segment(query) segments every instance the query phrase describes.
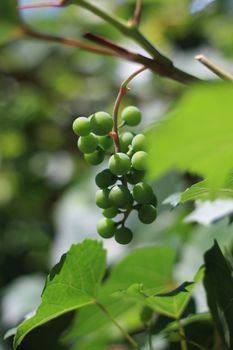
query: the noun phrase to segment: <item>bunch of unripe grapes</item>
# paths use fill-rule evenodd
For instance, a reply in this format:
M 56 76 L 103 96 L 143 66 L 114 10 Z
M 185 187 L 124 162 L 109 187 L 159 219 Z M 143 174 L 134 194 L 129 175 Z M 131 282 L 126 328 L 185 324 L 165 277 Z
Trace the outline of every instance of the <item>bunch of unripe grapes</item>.
M 151 224 L 156 218 L 157 214 L 156 210 L 157 204 L 157 199 L 150 185 L 143 181 L 146 171 L 147 155 L 145 148 L 145 137 L 142 133 L 137 134 L 127 131 L 123 131 L 119 132 L 118 150 L 114 152 L 114 141 L 113 120 L 110 114 L 100 111 L 88 117 L 78 117 L 73 124 L 74 133 L 79 136 L 78 143 L 78 147 L 84 155 L 85 160 L 92 165 L 98 165 L 103 161 L 106 155 L 110 156 L 107 168 L 98 173 L 95 179 L 96 184 L 99 188 L 96 194 L 96 203 L 103 211 L 103 218 L 98 221 L 97 226 L 97 230 L 100 236 L 104 238 L 110 238 L 114 236 L 116 241 L 121 244 L 127 244 L 132 240 L 133 236 L 132 230 L 124 225 L 132 210 L 136 210 L 140 221 L 145 224 Z M 138 125 L 141 120 L 141 112 L 136 106 L 128 106 L 121 112 L 121 124 L 117 130 L 122 130 L 123 126 L 127 125 L 131 127 Z M 116 216 L 121 218 L 117 221 L 113 220 Z

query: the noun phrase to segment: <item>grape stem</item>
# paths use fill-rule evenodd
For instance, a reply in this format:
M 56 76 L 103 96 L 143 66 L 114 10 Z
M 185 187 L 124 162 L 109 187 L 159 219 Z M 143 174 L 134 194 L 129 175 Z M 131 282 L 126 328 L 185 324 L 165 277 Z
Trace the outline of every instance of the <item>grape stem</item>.
M 96 300 L 96 305 L 107 317 L 118 329 L 124 337 L 131 345 L 134 349 L 140 350 L 140 348 L 139 346 L 126 330 L 116 321 L 105 307 L 104 305 L 97 301 Z
M 35 39 L 59 43 L 76 47 L 96 53 L 120 57 L 124 59 L 138 63 L 148 67 L 152 71 L 160 76 L 169 78 L 175 81 L 185 84 L 194 83 L 202 80 L 175 67 L 172 61 L 161 53 L 141 32 L 138 27 L 141 14 L 141 0 L 137 0 L 136 6 L 133 18 L 130 21 L 126 22 L 105 11 L 94 4 L 84 0 L 80 0 L 75 4 L 94 14 L 108 23 L 118 30 L 125 36 L 133 40 L 150 55 L 150 58 L 138 53 L 131 52 L 122 48 L 119 51 L 119 44 L 118 48 L 114 47 L 114 50 L 101 50 L 101 48 L 91 47 L 85 47 L 85 43 L 81 43 L 76 40 L 54 36 L 42 33 L 36 33 L 31 30 L 24 24 L 22 24 L 22 36 L 31 37 Z M 48 7 L 64 7 L 72 3 L 70 0 L 64 0 L 59 2 L 55 1 L 41 2 L 23 5 L 19 5 L 17 9 L 24 9 Z M 103 46 L 106 44 L 106 40 L 98 40 L 98 44 Z M 93 38 L 97 43 L 97 38 Z
M 178 317 L 177 322 L 179 330 L 179 333 L 181 338 L 180 342 L 181 348 L 181 350 L 188 350 L 188 348 L 185 335 L 185 331 L 182 323 L 180 319 Z
M 119 140 L 118 121 L 118 117 L 119 109 L 121 102 L 123 98 L 129 90 L 128 85 L 136 76 L 147 69 L 147 67 L 142 67 L 136 71 L 129 76 L 121 85 L 115 102 L 113 112 L 113 128 L 110 134 L 110 135 L 113 139 L 115 144 L 115 152 L 121 152 L 120 142 Z
M 142 10 L 142 0 L 136 0 L 136 4 L 133 18 L 128 22 L 137 27 L 139 27 L 140 22 L 141 18 Z
M 222 79 L 228 81 L 233 82 L 233 75 L 226 71 L 221 68 L 214 63 L 213 62 L 203 55 L 199 55 L 195 56 L 196 61 L 197 60 L 205 66 L 210 70 L 216 75 Z

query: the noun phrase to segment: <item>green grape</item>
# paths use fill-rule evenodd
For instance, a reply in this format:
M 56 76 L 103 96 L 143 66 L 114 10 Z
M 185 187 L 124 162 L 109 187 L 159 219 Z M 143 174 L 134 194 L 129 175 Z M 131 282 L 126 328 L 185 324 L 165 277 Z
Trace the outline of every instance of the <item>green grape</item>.
M 146 170 L 147 166 L 148 154 L 146 152 L 142 151 L 139 151 L 135 153 L 132 158 L 132 166 L 137 170 Z
M 120 244 L 124 245 L 130 243 L 132 241 L 133 235 L 132 231 L 128 228 L 126 227 L 122 227 L 118 229 L 116 229 L 115 234 L 115 240 Z
M 122 116 L 122 120 L 128 125 L 131 126 L 135 126 L 139 124 L 141 120 L 141 113 L 139 109 L 137 107 L 133 106 L 129 106 L 123 109 L 121 116 Z
M 97 150 L 92 153 L 89 153 L 84 155 L 84 159 L 90 164 L 93 165 L 97 165 L 99 164 L 104 160 L 105 154 L 104 152 L 100 150 Z
M 97 135 L 106 135 L 112 130 L 113 124 L 112 118 L 110 114 L 101 111 L 96 113 L 91 116 L 90 123 L 92 132 L 93 132 Z
M 145 204 L 140 207 L 138 211 L 138 216 L 141 222 L 145 224 L 149 224 L 153 222 L 156 218 L 157 217 L 157 213 L 156 209 L 153 205 L 147 204 Z
M 113 147 L 114 143 L 112 138 L 109 136 L 98 136 L 99 146 L 100 147 L 104 150 L 108 150 Z
M 96 149 L 98 145 L 98 140 L 96 136 L 92 133 L 88 134 L 90 135 L 85 136 L 81 136 L 78 141 L 78 146 L 81 152 L 86 153 L 93 153 Z
M 73 123 L 73 130 L 76 135 L 81 136 L 86 136 L 90 133 L 91 129 L 90 126 L 90 122 L 88 118 L 84 117 L 79 117 L 75 119 Z
M 133 189 L 133 196 L 136 202 L 137 202 L 140 204 L 146 204 L 150 203 L 153 197 L 153 191 L 151 187 L 147 184 L 143 182 L 140 182 L 135 185 Z
M 139 134 L 135 136 L 132 141 L 132 148 L 134 152 L 140 151 L 144 151 L 146 147 L 145 142 L 146 144 L 146 139 L 144 135 L 143 134 Z
M 121 151 L 126 154 L 129 149 L 129 147 L 133 139 L 134 135 L 130 132 L 125 132 L 121 134 L 120 134 L 119 138 Z
M 110 207 L 109 196 L 109 190 L 105 188 L 105 189 L 98 190 L 96 193 L 96 202 L 97 206 L 103 209 L 106 209 Z
M 109 167 L 112 173 L 116 175 L 125 175 L 130 169 L 131 165 L 130 158 L 125 154 L 120 152 L 111 156 L 111 157 L 109 161 Z
M 153 196 L 150 202 L 150 204 L 151 204 L 155 207 L 157 207 L 158 203 L 158 200 L 155 194 L 153 194 Z
M 106 169 L 97 174 L 95 179 L 96 185 L 100 188 L 104 188 L 114 185 L 117 180 L 117 176 L 116 176 L 108 169 Z
M 110 238 L 114 236 L 115 230 L 115 223 L 112 219 L 106 218 L 101 218 L 97 223 L 97 231 L 101 237 L 106 238 Z
M 133 199 L 128 188 L 126 186 L 122 185 L 115 185 L 110 191 L 109 196 L 109 200 L 113 206 L 117 207 L 118 208 L 126 208 L 132 205 Z
M 116 209 L 118 208 L 113 207 L 109 207 L 111 208 L 104 209 L 102 213 L 103 213 L 103 217 L 104 216 L 107 218 L 113 218 L 120 212 Z
M 145 171 L 140 171 L 133 168 L 130 171 L 130 173 L 126 175 L 127 182 L 131 184 L 138 184 L 136 183 L 141 182 L 145 175 Z

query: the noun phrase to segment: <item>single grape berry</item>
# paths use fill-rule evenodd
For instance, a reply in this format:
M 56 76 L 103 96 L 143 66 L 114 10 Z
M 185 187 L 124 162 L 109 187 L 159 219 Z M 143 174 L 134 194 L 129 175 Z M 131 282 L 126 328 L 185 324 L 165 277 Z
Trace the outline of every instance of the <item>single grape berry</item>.
M 132 205 L 133 199 L 131 194 L 129 190 L 126 186 L 122 185 L 115 185 L 110 191 L 109 196 L 109 200 L 112 205 L 118 208 L 127 208 L 128 206 Z
M 84 117 L 79 117 L 75 119 L 73 123 L 73 130 L 76 135 L 81 136 L 86 136 L 90 133 L 91 129 L 90 124 L 90 120 L 88 118 Z
M 117 180 L 117 176 L 116 176 L 108 169 L 106 169 L 97 174 L 95 179 L 96 185 L 100 188 L 105 188 L 110 186 L 114 184 Z
M 91 116 L 90 123 L 92 132 L 93 132 L 97 135 L 106 135 L 112 130 L 113 124 L 112 118 L 110 114 L 101 111 L 96 113 Z
M 148 154 L 146 152 L 142 151 L 139 151 L 135 153 L 132 158 L 132 166 L 137 170 L 146 170 L 147 166 Z
M 134 137 L 134 135 L 130 132 L 125 132 L 121 134 L 120 134 L 119 138 L 121 151 L 124 153 L 127 153 L 129 149 L 129 147 Z
M 146 204 L 150 203 L 153 197 L 153 191 L 151 187 L 147 184 L 143 182 L 140 182 L 135 185 L 133 189 L 133 196 L 136 202 L 140 204 Z
M 144 135 L 143 134 L 139 134 L 135 136 L 132 141 L 132 148 L 134 152 L 140 151 L 144 151 L 146 147 L 146 139 Z
M 122 120 L 128 125 L 131 126 L 135 126 L 139 124 L 141 120 L 141 113 L 139 109 L 137 107 L 133 106 L 129 106 L 125 108 L 124 108 L 121 115 L 122 116 Z
M 109 136 L 105 135 L 107 136 L 99 136 L 98 139 L 99 143 L 99 147 L 103 149 L 104 150 L 108 150 L 113 147 L 114 143 L 113 144 L 113 139 Z
M 145 175 L 145 171 L 140 171 L 133 168 L 132 168 L 128 174 L 126 176 L 127 182 L 131 184 L 138 184 L 136 183 L 141 182 Z
M 90 164 L 93 165 L 97 165 L 99 164 L 104 160 L 105 154 L 104 152 L 100 150 L 97 150 L 92 153 L 89 153 L 84 155 L 84 159 Z
M 106 238 L 110 238 L 114 236 L 115 230 L 115 223 L 112 219 L 106 218 L 101 218 L 97 223 L 97 231 L 101 237 Z
M 113 207 L 109 207 L 111 208 L 104 209 L 102 213 L 104 217 L 105 216 L 107 218 L 113 218 L 119 213 L 117 209 L 118 208 Z
M 156 218 L 157 217 L 157 213 L 156 209 L 153 205 L 147 204 L 145 204 L 140 207 L 138 211 L 138 216 L 141 222 L 145 224 L 149 224 L 153 222 Z
M 90 135 L 85 136 L 81 136 L 78 141 L 78 146 L 81 152 L 86 153 L 93 153 L 96 149 L 98 145 L 98 140 L 96 136 L 92 133 L 88 134 Z
M 128 228 L 126 227 L 122 227 L 118 229 L 116 229 L 115 234 L 115 240 L 120 244 L 124 245 L 130 243 L 132 241 L 133 235 L 132 231 Z
M 98 190 L 96 193 L 96 202 L 97 206 L 103 209 L 106 209 L 110 207 L 111 206 L 109 200 L 109 190 L 105 188 L 105 189 Z
M 130 170 L 131 164 L 130 158 L 125 154 L 120 152 L 111 156 L 110 160 L 109 161 L 109 168 L 113 174 L 118 175 L 124 175 Z

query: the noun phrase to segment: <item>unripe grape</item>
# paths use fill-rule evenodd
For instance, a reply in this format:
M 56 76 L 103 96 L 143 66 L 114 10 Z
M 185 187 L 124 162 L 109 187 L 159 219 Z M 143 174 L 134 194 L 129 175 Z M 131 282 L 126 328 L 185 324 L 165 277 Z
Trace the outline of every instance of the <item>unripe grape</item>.
M 120 185 L 115 185 L 111 190 L 109 194 L 109 201 L 110 201 L 112 205 L 118 208 L 126 208 L 131 205 L 132 205 L 133 199 L 128 188 L 126 186 Z
M 98 140 L 96 136 L 92 133 L 88 134 L 90 135 L 85 136 L 81 136 L 78 141 L 78 146 L 81 152 L 86 153 L 93 153 L 96 149 L 98 145 Z
M 119 213 L 117 209 L 118 208 L 113 207 L 109 207 L 111 208 L 104 209 L 102 213 L 104 217 L 105 216 L 107 218 L 113 218 Z
M 73 130 L 76 135 L 81 136 L 86 136 L 90 133 L 91 129 L 90 126 L 90 122 L 88 118 L 84 117 L 79 117 L 75 119 L 73 123 Z
M 135 136 L 132 141 L 132 148 L 134 152 L 140 151 L 144 151 L 146 147 L 146 139 L 144 135 L 143 134 L 139 134 Z
M 135 153 L 132 158 L 132 166 L 137 170 L 146 170 L 147 167 L 148 155 L 146 152 L 142 151 L 139 151 Z
M 137 107 L 133 106 L 129 106 L 125 108 L 124 109 L 122 112 L 122 119 L 127 125 L 131 126 L 135 126 L 139 124 L 141 120 L 141 113 L 139 109 Z
M 136 183 L 141 182 L 145 175 L 145 171 L 140 171 L 133 168 L 130 171 L 130 173 L 126 175 L 127 182 L 129 182 L 131 184 L 138 184 Z
M 128 228 L 126 227 L 122 227 L 118 229 L 116 229 L 115 234 L 115 240 L 120 244 L 124 245 L 130 243 L 132 241 L 133 235 L 132 231 Z
M 125 132 L 121 134 L 120 135 L 119 137 L 121 150 L 123 153 L 127 153 L 128 149 L 129 151 L 129 146 L 131 143 L 133 139 L 134 135 L 130 132 Z
M 112 173 L 116 175 L 125 175 L 130 169 L 131 165 L 130 158 L 125 154 L 120 152 L 111 156 L 111 157 L 109 161 L 109 167 Z
M 114 184 L 117 180 L 117 176 L 116 176 L 108 169 L 106 169 L 97 174 L 95 179 L 96 185 L 100 188 L 105 188 L 110 186 Z
M 84 155 L 84 159 L 90 164 L 93 165 L 97 165 L 99 164 L 104 160 L 105 154 L 104 152 L 100 150 L 97 150 L 92 153 L 89 153 Z
M 101 218 L 97 223 L 97 231 L 101 237 L 106 238 L 110 238 L 114 236 L 115 230 L 115 222 L 112 220 L 108 218 Z
M 149 224 L 153 222 L 156 218 L 157 217 L 157 213 L 156 209 L 153 205 L 147 204 L 145 204 L 140 207 L 138 211 L 138 216 L 141 222 L 145 224 Z
M 147 184 L 143 182 L 140 182 L 135 185 L 133 189 L 133 196 L 136 202 L 137 202 L 140 204 L 146 204 L 150 203 L 153 197 L 153 191 L 151 187 Z
M 97 206 L 103 209 L 109 208 L 110 207 L 109 196 L 109 190 L 105 188 L 105 189 L 98 190 L 96 193 L 96 202 Z
M 109 150 L 114 145 L 113 140 L 111 137 L 106 135 L 107 136 L 100 136 L 98 137 L 99 145 L 103 150 Z
M 92 132 L 93 132 L 97 135 L 106 135 L 112 130 L 113 124 L 112 118 L 110 114 L 101 111 L 96 113 L 91 116 L 90 123 Z

